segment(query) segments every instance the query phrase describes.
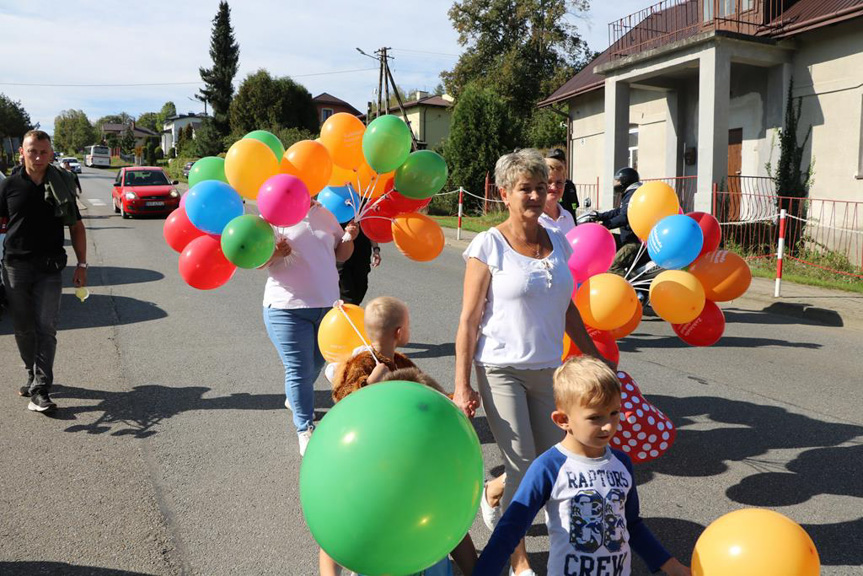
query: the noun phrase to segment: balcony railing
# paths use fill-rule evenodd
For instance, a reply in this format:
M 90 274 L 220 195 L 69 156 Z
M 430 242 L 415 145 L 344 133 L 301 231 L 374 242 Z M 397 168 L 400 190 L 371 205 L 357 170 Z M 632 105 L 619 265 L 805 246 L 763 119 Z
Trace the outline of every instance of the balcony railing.
M 765 33 L 780 23 L 785 0 L 665 0 L 609 24 L 609 40 L 612 57 L 627 56 L 658 48 L 705 31 L 718 30 L 731 31 L 748 35 L 757 35 Z

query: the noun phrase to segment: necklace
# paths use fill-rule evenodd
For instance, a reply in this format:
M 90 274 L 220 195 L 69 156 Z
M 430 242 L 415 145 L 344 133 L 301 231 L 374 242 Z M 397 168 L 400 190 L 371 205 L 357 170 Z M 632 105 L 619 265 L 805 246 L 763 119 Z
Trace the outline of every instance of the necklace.
M 523 240 L 516 235 L 512 226 L 510 224 L 509 229 L 512 238 L 514 239 L 525 248 L 533 254 L 533 258 L 541 258 L 542 242 L 539 240 L 540 230 L 537 230 L 537 241 L 533 242 L 529 242 L 525 239 Z

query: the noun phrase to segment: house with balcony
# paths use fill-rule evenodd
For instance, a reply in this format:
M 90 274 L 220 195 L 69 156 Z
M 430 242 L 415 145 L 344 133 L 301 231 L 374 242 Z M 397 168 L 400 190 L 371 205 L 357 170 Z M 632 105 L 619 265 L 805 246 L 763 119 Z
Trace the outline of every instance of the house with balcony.
M 540 104 L 564 106 L 569 116 L 567 145 L 571 179 L 577 183 L 595 183 L 600 208 L 608 210 L 614 203 L 611 177 L 619 166 L 636 166 L 643 179 L 667 179 L 675 184 L 685 209 L 711 212 L 715 187 L 740 196 L 735 208 L 738 218 L 745 218 L 747 191 L 775 193 L 766 165 L 776 165 L 779 154 L 777 137 L 784 124 L 787 93 L 793 81 L 794 106 L 801 102 L 798 141 L 812 128 L 803 153 L 803 167 L 814 162 L 814 180 L 809 197 L 852 202 L 863 202 L 863 0 L 665 0 L 609 24 L 610 47 Z
M 171 148 L 176 148 L 180 131 L 185 129 L 191 124 L 194 135 L 200 127 L 206 115 L 204 114 L 189 113 L 171 116 L 165 120 L 161 134 L 161 142 L 160 146 L 166 155 Z
M 100 128 L 101 140 L 105 142 L 109 135 L 112 135 L 119 139 L 122 138 L 130 127 L 135 140 L 135 147 L 143 146 L 147 139 L 158 136 L 157 133 L 149 129 L 139 126 L 132 120 L 130 124 L 114 123 L 103 123 Z

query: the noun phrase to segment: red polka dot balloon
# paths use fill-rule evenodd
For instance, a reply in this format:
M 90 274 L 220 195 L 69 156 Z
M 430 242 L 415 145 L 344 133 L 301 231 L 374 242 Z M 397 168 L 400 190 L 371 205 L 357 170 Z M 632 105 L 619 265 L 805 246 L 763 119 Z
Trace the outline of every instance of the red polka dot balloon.
M 611 441 L 611 447 L 626 453 L 634 463 L 648 462 L 662 456 L 672 445 L 676 436 L 676 428 L 667 416 L 644 398 L 637 384 L 628 373 L 620 371 L 617 374 L 621 384 L 621 412 L 619 429 Z

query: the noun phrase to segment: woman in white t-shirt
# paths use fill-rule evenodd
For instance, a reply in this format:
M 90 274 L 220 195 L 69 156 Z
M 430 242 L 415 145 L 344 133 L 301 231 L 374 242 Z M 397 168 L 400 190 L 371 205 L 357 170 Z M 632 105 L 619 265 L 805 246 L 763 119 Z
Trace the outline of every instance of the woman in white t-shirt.
M 535 150 L 526 149 L 500 157 L 495 168 L 495 180 L 509 212 L 506 222 L 476 236 L 464 254 L 466 265 L 462 310 L 456 340 L 456 368 L 454 401 L 469 417 L 473 417 L 482 400 L 490 427 L 504 460 L 506 482 L 501 505 L 506 508 L 532 460 L 562 439 L 562 432 L 549 418 L 555 408 L 552 387 L 552 373 L 561 363 L 565 330 L 585 354 L 599 356 L 571 299 L 573 280 L 567 264 L 572 249 L 561 233 L 540 226 L 539 220 L 546 202 L 548 173 L 543 157 Z M 531 573 L 523 541 L 511 558 L 513 572 L 518 576 Z M 479 394 L 470 385 L 471 363 L 475 365 Z
M 314 427 L 314 383 L 324 363 L 317 341 L 318 328 L 324 316 L 339 298 L 339 280 L 336 263 L 347 260 L 353 252 L 353 241 L 359 230 L 356 224 L 350 224 L 343 230 L 333 214 L 317 202 L 313 202 L 308 214 L 296 225 L 285 228 L 277 228 L 278 239 L 274 255 L 265 266 L 269 275 L 264 292 L 263 307 L 264 322 L 269 336 L 279 354 L 285 369 L 286 406 L 293 412 L 293 423 L 298 434 L 300 454 L 304 452 Z

